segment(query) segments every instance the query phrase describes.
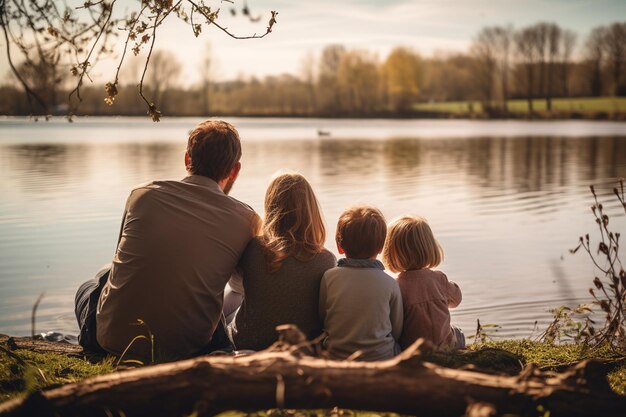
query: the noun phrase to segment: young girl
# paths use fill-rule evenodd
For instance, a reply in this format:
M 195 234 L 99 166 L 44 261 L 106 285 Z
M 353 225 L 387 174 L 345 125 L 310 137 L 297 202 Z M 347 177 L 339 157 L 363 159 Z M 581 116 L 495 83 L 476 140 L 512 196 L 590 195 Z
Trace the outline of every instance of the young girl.
M 391 271 L 399 273 L 397 280 L 402 294 L 404 313 L 403 331 L 399 341 L 404 350 L 419 338 L 425 338 L 441 349 L 465 347 L 465 339 L 461 329 L 451 326 L 449 308 L 458 306 L 462 298 L 461 291 L 457 284 L 448 280 L 444 272 L 431 270 L 443 261 L 443 251 L 425 219 L 412 216 L 406 216 L 394 221 L 389 225 L 382 260 Z

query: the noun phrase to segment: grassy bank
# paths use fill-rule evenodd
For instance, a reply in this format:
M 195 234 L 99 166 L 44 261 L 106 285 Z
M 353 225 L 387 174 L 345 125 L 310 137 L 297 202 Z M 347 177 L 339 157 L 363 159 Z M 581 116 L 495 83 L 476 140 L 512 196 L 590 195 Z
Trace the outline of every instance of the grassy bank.
M 38 353 L 26 350 L 6 351 L 1 349 L 0 354 L 0 402 L 40 389 L 76 382 L 94 376 L 110 373 L 115 371 L 113 359 L 107 359 L 98 363 L 91 363 L 85 360 L 52 353 Z
M 579 98 L 563 99 L 561 98 L 552 100 L 552 111 L 555 113 L 563 113 L 571 115 L 580 114 L 581 116 L 600 115 L 602 114 L 609 115 L 616 113 L 626 113 L 626 98 L 622 97 L 601 97 L 597 98 Z M 479 114 L 484 113 L 483 104 L 478 101 L 464 101 L 460 102 L 451 102 L 419 103 L 414 106 L 414 110 L 424 112 L 447 113 L 456 115 Z M 522 115 L 528 115 L 530 112 L 527 100 L 508 100 L 507 105 L 510 113 Z M 535 99 L 533 102 L 533 111 L 539 113 L 547 113 L 547 105 L 545 99 Z M 494 101 L 493 106 L 497 107 L 501 104 Z
M 443 366 L 456 368 L 463 367 L 473 367 L 485 371 L 509 374 L 517 374 L 525 364 L 532 363 L 545 370 L 560 370 L 581 360 L 591 358 L 600 359 L 607 363 L 607 378 L 612 388 L 621 395 L 626 395 L 626 357 L 618 355 L 607 348 L 585 349 L 582 345 L 568 344 L 556 345 L 526 340 L 507 340 L 470 346 L 468 350 L 463 352 L 430 354 L 428 360 Z M 89 377 L 115 372 L 115 363 L 111 358 L 98 363 L 92 363 L 58 354 L 45 354 L 22 350 L 8 351 L 3 349 L 0 353 L 0 402 L 40 389 L 79 381 Z

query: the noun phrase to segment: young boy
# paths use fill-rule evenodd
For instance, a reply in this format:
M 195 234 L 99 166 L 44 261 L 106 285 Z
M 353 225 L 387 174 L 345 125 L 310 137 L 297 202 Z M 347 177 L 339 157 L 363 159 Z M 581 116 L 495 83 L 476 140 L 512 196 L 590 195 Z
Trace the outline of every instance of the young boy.
M 401 335 L 403 323 L 403 310 L 402 299 L 399 287 L 395 280 L 384 272 L 384 266 L 376 258 L 383 248 L 386 234 L 386 223 L 381 211 L 370 207 L 355 207 L 345 211 L 340 217 L 337 226 L 336 241 L 339 254 L 345 254 L 345 258 L 339 259 L 337 267 L 326 271 L 322 279 L 320 289 L 320 314 L 323 321 L 327 337 L 325 343 L 331 355 L 338 359 L 352 358 L 367 361 L 390 359 L 401 351 L 396 341 Z

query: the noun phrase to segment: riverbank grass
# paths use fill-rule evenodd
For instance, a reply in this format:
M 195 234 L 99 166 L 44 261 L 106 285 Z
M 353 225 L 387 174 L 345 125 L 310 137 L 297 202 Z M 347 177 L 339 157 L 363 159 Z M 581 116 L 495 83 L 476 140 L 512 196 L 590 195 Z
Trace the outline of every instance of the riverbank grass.
M 597 359 L 607 363 L 607 378 L 613 390 L 622 395 L 626 395 L 626 356 L 615 352 L 608 347 L 590 348 L 580 344 L 552 344 L 527 340 L 488 341 L 479 345 L 470 345 L 467 350 L 456 352 L 429 354 L 427 360 L 451 368 L 474 368 L 489 372 L 516 374 L 528 363 L 532 363 L 545 370 L 562 370 L 584 359 Z M 116 372 L 115 363 L 112 358 L 95 363 L 59 354 L 47 353 L 38 353 L 26 350 L 9 351 L 3 348 L 0 352 L 0 402 L 41 389 L 79 381 L 93 376 Z
M 572 99 L 558 98 L 552 100 L 552 112 L 559 113 L 601 114 L 626 113 L 626 97 L 592 97 L 590 98 L 570 98 Z M 443 102 L 419 103 L 414 105 L 414 110 L 426 112 L 445 113 L 456 115 L 479 114 L 484 112 L 481 101 L 458 101 L 456 102 Z M 507 100 L 507 106 L 510 113 L 527 115 L 529 112 L 528 100 Z M 546 99 L 533 99 L 533 112 L 546 113 L 547 111 Z M 495 102 L 492 104 L 496 107 L 500 106 L 500 102 Z
M 85 360 L 54 353 L 39 353 L 26 350 L 20 350 L 10 351 L 3 349 L 0 352 L 0 402 L 41 389 L 80 381 L 87 378 L 114 372 L 115 368 L 113 358 L 108 358 L 95 364 Z

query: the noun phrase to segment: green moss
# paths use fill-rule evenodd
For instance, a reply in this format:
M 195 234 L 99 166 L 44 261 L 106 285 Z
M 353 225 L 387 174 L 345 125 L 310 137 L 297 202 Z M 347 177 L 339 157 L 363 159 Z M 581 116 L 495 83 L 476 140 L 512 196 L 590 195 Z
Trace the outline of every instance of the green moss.
M 521 357 L 516 354 L 509 351 L 494 347 L 483 347 L 479 349 L 471 349 L 464 351 L 455 351 L 443 353 L 432 353 L 427 356 L 427 360 L 442 366 L 453 368 L 474 368 L 489 372 L 511 374 L 516 374 L 523 368 L 523 361 Z
M 607 376 L 610 385 L 614 391 L 621 395 L 626 395 L 626 360 L 622 360 L 619 365 L 617 365 L 613 371 L 609 372 Z
M 554 345 L 549 343 L 526 340 L 506 340 L 502 341 L 494 341 L 478 345 L 469 345 L 469 350 L 445 353 L 433 353 L 428 356 L 428 360 L 443 366 L 454 368 L 473 367 L 485 371 L 512 374 L 518 373 L 524 365 L 532 363 L 545 370 L 561 370 L 585 359 L 596 359 L 606 362 L 608 371 L 607 378 L 612 389 L 621 395 L 626 395 L 626 357 L 623 352 L 616 352 L 606 345 L 601 347 L 591 348 L 581 344 L 564 344 Z
M 556 345 L 544 342 L 539 342 L 527 340 L 507 340 L 503 341 L 490 342 L 480 347 L 471 347 L 476 350 L 486 347 L 500 349 L 511 353 L 517 355 L 522 358 L 523 363 L 533 363 L 542 368 L 553 369 L 574 363 L 584 359 L 591 359 L 612 360 L 623 357 L 611 349 L 607 346 L 592 348 L 582 344 L 560 344 Z
M 40 353 L 24 350 L 17 350 L 9 353 L 0 350 L 0 402 L 4 400 L 42 388 L 76 382 L 89 377 L 109 373 L 114 371 L 113 359 L 107 359 L 98 363 L 93 363 L 80 359 L 52 353 Z

